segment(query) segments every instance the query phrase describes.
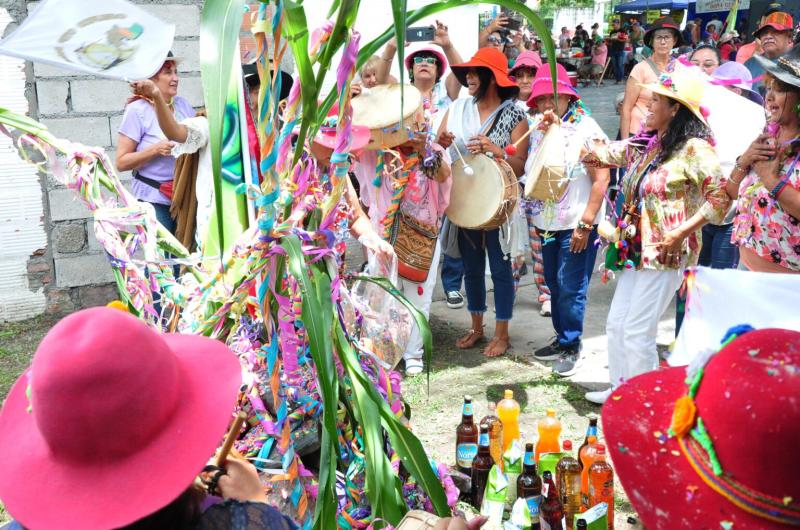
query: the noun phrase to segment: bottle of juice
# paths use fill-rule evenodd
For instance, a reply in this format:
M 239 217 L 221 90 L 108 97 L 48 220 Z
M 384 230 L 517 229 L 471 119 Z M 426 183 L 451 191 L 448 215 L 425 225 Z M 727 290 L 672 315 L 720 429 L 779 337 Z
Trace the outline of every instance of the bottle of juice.
M 589 424 L 584 441 L 577 451 L 579 456 L 584 447 L 588 445 L 588 440 L 589 436 L 593 436 L 598 437 L 598 426 L 597 428 L 598 417 L 594 414 L 588 414 Z M 583 463 L 579 461 L 582 470 L 583 468 Z
M 487 415 L 482 418 L 480 422 L 480 427 L 487 426 L 490 439 L 490 451 L 495 464 L 502 468 L 502 461 L 503 449 L 502 436 L 503 430 L 502 423 L 496 413 L 496 403 L 489 401 L 488 406 L 489 411 Z
M 608 529 L 613 530 L 614 486 L 614 474 L 613 470 L 606 460 L 606 452 L 604 444 L 596 444 L 596 453 L 594 461 L 589 468 L 589 508 L 590 508 L 604 501 L 608 506 Z
M 588 444 L 581 449 L 580 459 L 583 464 L 583 468 L 581 474 L 581 494 L 583 510 L 584 511 L 589 508 L 589 469 L 593 462 L 595 457 L 597 440 L 595 436 L 589 436 L 588 440 Z
M 499 402 L 497 406 L 497 414 L 502 423 L 503 431 L 503 454 L 508 448 L 512 442 L 520 437 L 519 422 L 520 406 L 514 399 L 513 394 L 513 390 L 506 389 L 504 395 L 504 399 Z
M 473 420 L 473 409 L 472 398 L 469 396 L 465 396 L 462 412 L 462 423 L 457 427 L 456 434 L 456 462 L 458 470 L 464 474 L 471 475 L 472 462 L 478 451 L 478 427 Z
M 561 423 L 555 416 L 555 410 L 551 408 L 547 409 L 546 417 L 538 422 L 538 428 L 539 438 L 536 444 L 535 458 L 538 465 L 541 453 L 551 453 L 560 451 L 559 437 L 561 430 Z
M 562 452 L 567 454 L 559 460 L 556 470 L 556 486 L 558 490 L 568 524 L 574 520 L 574 515 L 581 512 L 581 470 L 577 459 L 572 456 L 572 444 L 570 440 L 565 440 L 563 444 L 563 448 Z

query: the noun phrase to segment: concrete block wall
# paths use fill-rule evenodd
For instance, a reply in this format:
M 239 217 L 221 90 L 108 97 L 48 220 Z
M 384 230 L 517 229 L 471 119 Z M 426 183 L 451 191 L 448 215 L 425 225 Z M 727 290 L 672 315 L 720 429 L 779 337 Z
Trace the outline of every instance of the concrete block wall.
M 29 285 L 33 288 L 45 287 L 48 312 L 60 314 L 95 305 L 102 305 L 117 297 L 113 275 L 104 252 L 95 237 L 90 213 L 77 198 L 75 193 L 51 178 L 42 179 L 45 208 L 45 226 L 48 233 L 48 247 L 34 252 L 28 263 Z M 114 159 L 118 130 L 126 101 L 131 94 L 126 83 L 89 76 L 39 63 L 29 68 L 31 87 L 30 96 L 31 116 L 45 124 L 54 135 L 92 146 L 103 147 Z M 197 107 L 203 106 L 199 53 L 199 34 L 202 0 L 132 0 L 161 19 L 175 24 L 177 30 L 172 52 L 182 59 L 178 66 L 181 77 L 179 93 Z M 5 0 L 3 4 L 13 4 L 9 10 L 19 21 L 39 3 L 25 0 Z M 130 174 L 122 174 L 123 180 L 129 182 Z

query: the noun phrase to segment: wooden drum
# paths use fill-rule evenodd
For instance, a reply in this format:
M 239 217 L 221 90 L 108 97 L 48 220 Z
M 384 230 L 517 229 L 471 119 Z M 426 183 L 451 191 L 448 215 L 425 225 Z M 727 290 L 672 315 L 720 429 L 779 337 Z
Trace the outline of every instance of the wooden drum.
M 473 170 L 473 175 L 467 175 L 464 169 L 464 162 L 459 158 L 452 165 L 452 176 L 453 180 L 449 204 L 446 213 L 451 222 L 462 228 L 487 230 L 497 228 L 510 219 L 516 207 L 519 195 L 517 179 L 511 166 L 505 160 L 494 160 L 482 154 L 464 156 L 464 160 Z
M 366 149 L 374 150 L 396 147 L 408 141 L 411 137 L 412 133 L 425 130 L 425 121 L 421 93 L 413 85 L 403 85 L 403 100 L 401 108 L 401 84 L 381 85 L 365 90 L 351 101 L 353 112 L 352 122 L 357 125 L 367 126 L 371 132 L 371 139 Z
M 558 201 L 563 195 L 569 182 L 566 174 L 565 153 L 564 149 L 565 141 L 562 130 L 559 125 L 555 124 L 549 127 L 535 152 L 531 155 L 533 158 L 527 176 L 524 192 L 524 196 L 529 199 L 548 200 Z

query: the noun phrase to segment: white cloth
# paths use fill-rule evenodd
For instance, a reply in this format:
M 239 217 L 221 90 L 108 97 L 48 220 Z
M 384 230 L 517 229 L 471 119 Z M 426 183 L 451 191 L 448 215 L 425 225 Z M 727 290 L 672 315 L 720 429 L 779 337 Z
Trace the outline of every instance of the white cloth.
M 608 315 L 606 329 L 608 344 L 608 364 L 611 385 L 616 388 L 623 382 L 641 374 L 657 369 L 659 362 L 656 340 L 657 329 L 659 319 L 669 305 L 683 278 L 683 271 L 679 269 L 659 271 L 647 269 L 641 270 L 627 270 L 620 272 Z
M 409 301 L 413 303 L 427 318 L 429 314 L 433 293 L 438 276 L 438 265 L 440 258 L 440 246 L 437 242 L 431 268 L 425 282 L 421 284 L 403 279 L 399 278 L 397 287 Z M 418 327 L 414 326 L 405 351 L 403 355 L 404 359 L 419 359 L 423 358 L 423 342 Z
M 199 249 L 207 234 L 211 216 L 214 209 L 214 202 L 211 151 L 209 147 L 209 139 L 210 135 L 208 119 L 203 115 L 186 119 L 180 122 L 187 127 L 188 133 L 186 141 L 182 143 L 176 143 L 172 150 L 172 156 L 176 157 L 186 154 L 191 154 L 199 151 L 199 156 L 196 186 L 197 209 L 195 237 Z
M 608 143 L 608 138 L 594 119 L 589 116 L 584 116 L 576 123 L 562 123 L 565 142 L 564 149 L 566 173 L 570 179 L 565 193 L 560 201 L 550 201 L 532 200 L 534 224 L 538 229 L 552 231 L 573 230 L 581 219 L 589 200 L 593 183 L 584 164 L 580 162 L 580 152 L 582 147 L 592 140 L 601 140 Z M 542 131 L 537 130 L 530 134 L 530 140 L 534 153 L 541 143 L 544 136 Z M 593 224 L 597 224 L 605 216 L 605 200 L 598 211 Z M 529 155 L 526 163 L 525 176 L 530 172 L 534 157 Z
M 800 331 L 800 313 L 797 309 L 797 295 L 800 291 L 800 275 L 767 273 L 728 269 L 724 270 L 698 267 L 687 294 L 686 315 L 669 361 L 671 366 L 681 366 L 690 364 L 696 356 L 706 351 L 718 349 L 725 334 L 730 328 L 742 324 L 748 324 L 757 329 L 766 328 L 781 328 Z

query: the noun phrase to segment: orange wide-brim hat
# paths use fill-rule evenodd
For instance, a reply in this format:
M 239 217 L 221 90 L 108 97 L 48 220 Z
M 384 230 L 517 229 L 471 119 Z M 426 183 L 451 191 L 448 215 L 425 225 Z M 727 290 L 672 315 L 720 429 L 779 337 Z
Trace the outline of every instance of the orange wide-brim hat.
M 488 68 L 492 73 L 498 86 L 503 87 L 517 87 L 518 85 L 509 77 L 508 68 L 508 61 L 505 55 L 496 48 L 480 48 L 468 62 L 455 65 L 451 65 L 451 69 L 459 81 L 463 86 L 467 86 L 466 75 L 469 70 L 473 68 Z

